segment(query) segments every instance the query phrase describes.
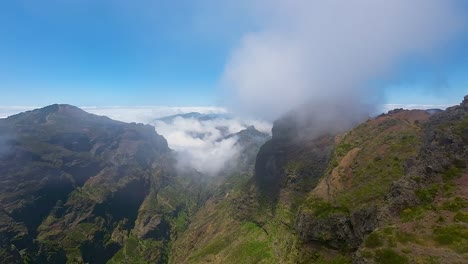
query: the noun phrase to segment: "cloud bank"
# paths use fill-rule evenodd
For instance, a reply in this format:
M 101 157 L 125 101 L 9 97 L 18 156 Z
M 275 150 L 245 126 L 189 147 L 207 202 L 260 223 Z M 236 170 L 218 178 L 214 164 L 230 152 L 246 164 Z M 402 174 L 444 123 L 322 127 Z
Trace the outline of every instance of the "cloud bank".
M 171 148 L 177 151 L 178 160 L 180 167 L 190 167 L 208 175 L 215 175 L 222 170 L 227 162 L 237 157 L 241 149 L 236 145 L 237 137 L 231 137 L 227 138 L 228 135 L 237 133 L 251 125 L 255 126 L 260 132 L 271 133 L 271 123 L 254 120 L 241 120 L 237 118 L 218 118 L 207 120 L 202 120 L 194 118 L 189 118 L 175 117 L 171 122 L 157 121 L 152 123 L 156 128 L 156 130 L 166 138 Z
M 107 116 L 112 119 L 125 122 L 132 122 L 143 123 L 148 124 L 152 122 L 156 119 L 167 116 L 182 114 L 192 112 L 197 112 L 203 114 L 222 114 L 227 112 L 226 108 L 216 107 L 178 107 L 156 106 L 124 107 L 120 106 L 100 107 L 95 107 L 86 106 L 80 108 L 92 114 Z
M 226 64 L 221 80 L 221 84 L 231 108 L 265 118 L 274 119 L 288 111 L 302 105 L 308 105 L 309 113 L 321 113 L 332 111 L 331 107 L 338 104 L 346 106 L 341 109 L 350 116 L 370 113 L 372 107 L 382 102 L 382 88 L 370 87 L 369 82 L 380 77 L 389 77 L 397 65 L 409 57 L 416 58 L 425 58 L 433 55 L 449 41 L 462 31 L 465 17 L 457 7 L 458 0 L 353 0 L 349 1 L 339 0 L 318 1 L 310 0 L 252 0 L 251 11 L 259 22 L 260 30 L 245 34 L 233 50 Z M 340 113 L 329 115 L 332 120 Z

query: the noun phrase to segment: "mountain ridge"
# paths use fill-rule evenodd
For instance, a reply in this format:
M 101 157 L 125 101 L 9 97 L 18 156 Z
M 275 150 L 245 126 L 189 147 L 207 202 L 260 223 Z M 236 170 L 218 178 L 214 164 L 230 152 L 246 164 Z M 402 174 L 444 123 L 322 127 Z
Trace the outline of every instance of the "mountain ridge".
M 227 137 L 236 137 L 242 151 L 218 177 L 207 177 L 194 170 L 178 168 L 174 152 L 152 126 L 133 123 L 129 124 L 90 114 L 70 105 L 56 104 L 0 120 L 0 263 L 315 263 L 436 263 L 442 259 L 447 263 L 462 263 L 466 258 L 468 196 L 466 192 L 468 171 L 468 95 L 461 104 L 442 111 L 410 110 L 395 110 L 368 120 L 344 132 L 335 124 L 333 133 L 325 133 L 313 123 L 304 123 L 290 115 L 275 122 L 271 137 L 250 127 Z

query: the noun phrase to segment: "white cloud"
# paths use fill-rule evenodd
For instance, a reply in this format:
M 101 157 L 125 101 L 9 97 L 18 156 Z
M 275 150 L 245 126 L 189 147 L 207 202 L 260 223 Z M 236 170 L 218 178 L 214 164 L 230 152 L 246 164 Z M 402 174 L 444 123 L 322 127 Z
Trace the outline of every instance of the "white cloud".
M 259 29 L 244 35 L 231 53 L 225 67 L 221 82 L 232 108 L 238 111 L 273 119 L 286 112 L 307 103 L 310 116 L 336 110 L 330 108 L 339 105 L 346 106 L 342 109 L 351 116 L 368 113 L 373 110 L 362 111 L 363 99 L 372 98 L 368 104 L 374 106 L 381 101 L 382 87 L 369 87 L 368 82 L 382 76 L 388 77 L 403 59 L 435 56 L 446 43 L 462 32 L 466 22 L 463 12 L 457 5 L 458 0 L 329 0 L 325 1 L 311 0 L 251 0 L 250 11 L 259 21 Z
M 255 120 L 241 120 L 237 118 L 218 118 L 210 120 L 200 120 L 192 118 L 187 118 L 177 117 L 171 122 L 156 121 L 150 124 L 155 126 L 157 131 L 167 139 L 169 146 L 177 151 L 179 164 L 181 167 L 188 166 L 194 168 L 199 171 L 210 175 L 214 175 L 224 168 L 225 164 L 237 156 L 240 150 L 236 144 L 237 138 L 233 137 L 227 139 L 223 138 L 227 135 L 236 133 L 246 128 L 250 125 L 254 125 L 258 130 L 270 134 L 271 128 L 271 123 Z
M 13 115 L 26 111 L 36 109 L 39 107 L 29 106 L 0 106 L 0 118 L 5 118 L 9 116 Z
M 131 107 L 112 106 L 110 107 L 95 107 L 83 106 L 82 109 L 90 113 L 107 116 L 113 119 L 125 122 L 130 122 L 151 123 L 155 119 L 163 117 L 168 116 L 192 112 L 198 112 L 204 114 L 213 114 L 226 113 L 226 109 L 219 107 L 177 107 L 155 106 Z

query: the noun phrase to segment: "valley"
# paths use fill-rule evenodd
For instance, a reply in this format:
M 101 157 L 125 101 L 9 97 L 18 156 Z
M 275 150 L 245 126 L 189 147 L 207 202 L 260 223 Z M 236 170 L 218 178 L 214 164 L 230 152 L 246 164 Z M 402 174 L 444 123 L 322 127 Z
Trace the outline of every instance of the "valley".
M 152 126 L 115 121 L 103 116 L 97 116 L 70 105 L 54 105 L 0 119 L 0 245 L 0 263 L 443 263 L 465 263 L 468 258 L 468 179 L 468 95 L 461 104 L 442 111 L 410 110 L 396 109 L 342 131 L 325 132 L 312 121 L 304 122 L 291 113 L 274 122 L 271 137 L 252 126 L 223 138 L 234 139 L 240 154 L 233 156 L 216 176 L 204 174 L 194 168 L 178 166 L 177 152 L 169 148 L 167 141 Z

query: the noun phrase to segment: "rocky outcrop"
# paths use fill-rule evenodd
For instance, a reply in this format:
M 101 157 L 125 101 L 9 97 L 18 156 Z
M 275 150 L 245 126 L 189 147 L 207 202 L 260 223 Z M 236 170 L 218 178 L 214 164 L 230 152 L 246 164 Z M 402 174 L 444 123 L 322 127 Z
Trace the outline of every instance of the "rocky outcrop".
M 298 216 L 295 229 L 298 230 L 299 237 L 304 241 L 317 242 L 336 249 L 355 250 L 360 246 L 364 238 L 377 227 L 377 212 L 376 208 L 367 208 L 352 213 L 348 215 L 342 214 L 335 214 L 324 217 L 318 217 L 309 212 L 301 211 Z
M 420 200 L 414 191 L 425 188 L 432 184 L 442 182 L 442 175 L 452 168 L 468 168 L 468 96 L 466 96 L 460 105 L 452 107 L 432 115 L 427 123 L 425 123 L 422 137 L 423 145 L 416 161 L 409 168 L 407 174 L 393 183 L 391 189 L 386 198 L 387 204 L 383 211 L 387 214 L 394 215 L 399 214 L 403 209 L 420 204 Z

